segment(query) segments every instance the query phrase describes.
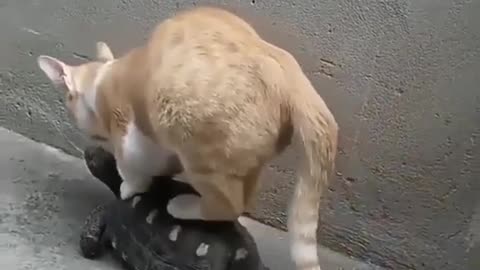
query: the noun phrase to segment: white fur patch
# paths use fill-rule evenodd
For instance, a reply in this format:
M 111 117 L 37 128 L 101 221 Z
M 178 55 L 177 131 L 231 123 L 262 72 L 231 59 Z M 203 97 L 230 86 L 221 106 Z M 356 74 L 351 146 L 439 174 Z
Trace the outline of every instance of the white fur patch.
M 307 237 L 313 233 L 311 232 L 315 232 L 316 235 L 317 227 L 318 225 L 315 223 L 306 223 L 304 224 L 296 224 L 296 230 L 294 231 L 300 235 Z
M 86 102 L 82 99 L 80 97 L 75 105 L 75 116 L 78 127 L 82 130 L 88 132 L 95 119 L 92 119 L 92 113 L 88 108 Z
M 172 230 L 169 235 L 169 239 L 174 242 L 175 241 L 177 240 L 179 232 L 181 231 L 181 226 L 177 225 L 172 229 Z
M 151 211 L 150 212 L 148 215 L 146 219 L 146 221 L 148 224 L 152 224 L 155 218 L 158 214 L 158 210 L 156 209 L 155 209 Z
M 292 257 L 294 261 L 297 265 L 300 265 L 314 263 L 318 264 L 319 259 L 318 258 L 317 252 L 317 248 L 316 244 L 309 244 L 302 242 L 294 242 L 291 247 L 291 251 Z
M 196 251 L 196 255 L 200 257 L 200 256 L 204 256 L 208 253 L 209 245 L 204 243 L 201 243 L 197 249 Z
M 120 186 L 120 196 L 122 200 L 125 200 L 130 198 L 136 194 L 145 192 L 148 188 L 148 184 L 150 184 L 149 180 L 144 180 L 143 179 L 145 178 L 135 177 L 131 178 L 131 174 L 127 174 L 127 178 L 124 170 L 122 170 L 122 167 L 117 166 L 118 171 L 121 176 L 124 180 Z M 136 180 L 139 181 L 140 179 L 144 181 L 139 183 L 141 184 L 135 183 L 136 185 L 132 184 L 132 182 Z
M 248 254 L 248 251 L 244 248 L 240 248 L 236 250 L 235 256 L 235 260 L 240 260 L 246 258 Z
M 174 155 L 173 152 L 167 150 L 167 149 L 156 143 L 151 139 L 143 134 L 136 126 L 134 122 L 130 122 L 127 127 L 127 132 L 123 139 L 122 149 L 123 157 L 123 161 L 133 170 L 141 172 L 147 176 L 151 176 L 160 175 L 167 169 L 167 165 L 170 157 Z
M 132 208 L 135 208 L 137 204 L 141 201 L 141 197 L 139 196 L 135 196 L 132 201 Z
M 318 225 L 317 222 L 302 223 L 298 223 L 298 222 L 289 218 L 288 222 L 289 234 L 291 246 L 290 248 L 290 252 L 293 260 L 297 266 L 306 265 L 316 265 L 318 266 L 310 268 L 313 270 L 320 270 L 319 260 L 317 252 L 317 244 L 306 242 L 304 240 L 305 238 L 316 237 L 316 233 Z M 316 215 L 313 212 L 312 215 Z
M 121 256 L 124 261 L 127 261 L 127 255 L 124 253 L 122 253 Z

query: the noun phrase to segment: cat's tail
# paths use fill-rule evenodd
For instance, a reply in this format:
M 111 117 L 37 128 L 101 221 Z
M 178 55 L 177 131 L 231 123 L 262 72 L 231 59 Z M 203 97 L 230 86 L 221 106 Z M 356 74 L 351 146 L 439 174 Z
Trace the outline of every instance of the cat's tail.
M 297 270 L 321 270 L 317 253 L 317 232 L 321 197 L 335 168 L 335 160 L 337 148 L 338 125 L 333 115 L 323 100 L 317 93 L 304 73 L 297 70 L 288 75 L 292 79 L 289 89 L 289 96 L 292 122 L 295 133 L 295 138 L 300 141 L 306 154 L 298 171 L 298 178 L 288 219 L 288 226 L 291 244 L 291 254 Z

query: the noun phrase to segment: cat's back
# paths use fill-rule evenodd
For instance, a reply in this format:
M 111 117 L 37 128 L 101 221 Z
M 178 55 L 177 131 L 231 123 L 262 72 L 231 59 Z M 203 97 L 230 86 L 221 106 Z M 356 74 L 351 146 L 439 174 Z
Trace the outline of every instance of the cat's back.
M 148 59 L 151 75 L 148 84 L 153 89 L 149 93 L 149 107 L 153 111 L 175 111 L 175 115 L 184 118 L 192 117 L 199 121 L 204 118 L 213 117 L 233 118 L 234 117 L 247 119 L 250 111 L 258 110 L 260 114 L 265 113 L 260 110 L 269 110 L 267 104 L 275 101 L 278 85 L 284 85 L 283 79 L 284 75 L 281 66 L 273 52 L 277 51 L 261 39 L 252 26 L 238 16 L 225 10 L 209 7 L 201 7 L 195 9 L 184 11 L 159 24 L 154 31 L 148 44 L 149 55 Z M 173 121 L 170 117 L 162 120 L 157 118 L 151 122 Z
M 172 17 L 172 21 L 181 22 L 185 24 L 188 24 L 199 29 L 212 29 L 212 25 L 218 31 L 224 31 L 238 37 L 245 35 L 248 36 L 258 36 L 253 27 L 249 25 L 246 21 L 232 12 L 228 11 L 229 10 L 213 7 L 204 6 L 188 10 L 183 11 Z
M 216 35 L 221 35 L 230 40 L 248 40 L 258 38 L 258 35 L 252 26 L 251 26 L 243 19 L 231 12 L 220 8 L 210 7 L 199 7 L 182 11 L 159 24 L 156 28 L 151 38 L 151 43 L 161 42 L 167 40 L 173 45 L 194 40 L 203 36 Z
M 241 55 L 246 56 L 258 52 L 260 43 L 259 42 L 260 38 L 252 26 L 251 26 L 244 20 L 233 13 L 223 9 L 212 7 L 198 7 L 196 8 L 182 11 L 160 23 L 153 32 L 148 42 L 148 47 L 149 53 L 153 66 L 167 66 L 170 64 L 174 65 L 196 57 L 203 57 L 202 60 L 211 61 L 215 61 L 219 60 L 227 62 L 233 58 Z
M 260 90 L 262 86 L 260 68 L 265 67 L 264 60 L 269 57 L 269 53 L 265 48 L 265 44 L 253 27 L 241 18 L 227 10 L 213 7 L 198 7 L 193 9 L 183 11 L 160 23 L 154 31 L 147 45 L 149 69 L 152 73 L 150 85 L 154 85 L 157 91 L 162 91 L 164 95 L 178 95 L 172 93 L 183 93 L 180 102 L 184 102 L 188 99 L 195 99 L 200 96 L 205 98 L 214 97 L 218 102 L 227 103 L 231 101 L 231 95 L 244 95 L 246 99 L 258 94 L 241 91 L 239 90 L 249 88 Z M 232 89 L 233 84 L 239 91 L 226 92 L 225 89 Z

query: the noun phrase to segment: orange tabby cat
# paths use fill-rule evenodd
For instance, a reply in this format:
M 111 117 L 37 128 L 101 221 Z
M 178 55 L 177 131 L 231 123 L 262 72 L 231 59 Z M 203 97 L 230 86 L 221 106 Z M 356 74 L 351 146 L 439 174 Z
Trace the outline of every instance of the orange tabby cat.
M 333 170 L 336 153 L 338 127 L 334 117 L 323 100 L 317 93 L 295 59 L 290 53 L 263 40 L 249 24 L 231 13 L 217 8 L 201 7 L 179 13 L 159 24 L 145 45 L 132 50 L 120 58 L 115 58 L 107 45 L 102 42 L 97 43 L 97 60 L 76 66 L 69 65 L 50 56 L 39 56 L 38 65 L 57 87 L 66 89 L 68 107 L 79 127 L 95 140 L 100 142 L 115 155 L 122 178 L 121 197 L 125 199 L 148 189 L 153 175 L 185 172 L 188 180 L 201 196 L 181 195 L 169 201 L 168 210 L 175 217 L 184 219 L 233 220 L 240 216 L 251 203 L 257 191 L 259 175 L 263 167 L 290 144 L 292 137 L 302 142 L 306 158 L 299 172 L 299 180 L 294 195 L 289 218 L 289 228 L 292 238 L 292 255 L 298 269 L 319 270 L 316 235 L 321 195 Z

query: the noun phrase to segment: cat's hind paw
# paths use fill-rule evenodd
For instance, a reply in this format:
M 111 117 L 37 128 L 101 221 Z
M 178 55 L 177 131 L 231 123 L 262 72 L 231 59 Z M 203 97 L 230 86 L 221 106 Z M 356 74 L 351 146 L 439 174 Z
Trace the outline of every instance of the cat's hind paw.
M 120 187 L 120 197 L 122 200 L 126 200 L 129 199 L 135 195 L 139 194 L 140 193 L 145 193 L 147 190 L 148 192 L 148 185 L 143 185 L 141 186 L 137 185 L 133 185 L 130 183 L 126 181 L 123 181 Z

